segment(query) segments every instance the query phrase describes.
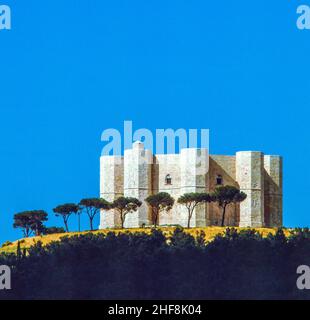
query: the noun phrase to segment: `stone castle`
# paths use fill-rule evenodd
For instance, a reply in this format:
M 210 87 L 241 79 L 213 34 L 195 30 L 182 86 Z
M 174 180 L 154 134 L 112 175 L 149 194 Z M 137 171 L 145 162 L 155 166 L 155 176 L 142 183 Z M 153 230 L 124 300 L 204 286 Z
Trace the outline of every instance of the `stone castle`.
M 100 161 L 100 196 L 108 201 L 112 201 L 120 196 L 137 198 L 144 204 L 136 211 L 127 215 L 124 226 L 128 228 L 146 226 L 151 225 L 151 211 L 144 200 L 147 196 L 160 192 L 168 192 L 176 201 L 183 193 L 196 192 L 211 192 L 219 185 L 234 185 L 247 194 L 247 199 L 239 204 L 232 204 L 228 206 L 225 219 L 225 225 L 230 226 L 253 227 L 282 227 L 282 157 L 273 155 L 266 155 L 258 151 L 245 151 L 237 152 L 235 156 L 209 155 L 208 149 L 196 149 L 192 148 L 182 149 L 179 154 L 167 154 L 153 155 L 150 150 L 145 150 L 143 143 L 136 141 L 131 149 L 125 151 L 123 156 L 101 156 Z M 221 211 L 216 203 L 209 203 L 196 208 L 191 221 L 191 227 L 213 226 L 221 224 Z M 159 225 L 187 225 L 187 209 L 175 202 L 172 210 L 161 214 L 159 218 Z M 99 229 L 119 227 L 120 223 L 118 215 L 111 210 L 101 212 Z

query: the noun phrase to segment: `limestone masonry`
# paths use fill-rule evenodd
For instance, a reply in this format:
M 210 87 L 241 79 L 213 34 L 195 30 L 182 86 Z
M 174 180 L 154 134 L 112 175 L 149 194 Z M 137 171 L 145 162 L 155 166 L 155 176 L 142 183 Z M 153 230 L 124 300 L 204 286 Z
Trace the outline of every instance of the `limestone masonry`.
M 282 157 L 273 155 L 266 155 L 258 151 L 245 151 L 237 152 L 235 156 L 209 155 L 208 150 L 190 148 L 181 150 L 180 154 L 167 154 L 153 155 L 149 150 L 145 150 L 143 143 L 136 141 L 131 149 L 125 151 L 124 156 L 101 156 L 100 161 L 100 196 L 111 202 L 120 196 L 137 198 L 144 203 L 136 212 L 128 214 L 125 221 L 125 227 L 138 227 L 151 225 L 151 212 L 144 200 L 149 195 L 161 192 L 167 192 L 177 200 L 182 194 L 190 192 L 212 192 L 218 185 L 234 185 L 247 194 L 246 200 L 239 204 L 233 204 L 228 207 L 225 221 L 227 226 L 255 227 L 282 227 Z M 212 225 L 221 225 L 221 211 L 216 203 L 210 203 L 196 208 L 191 221 L 191 227 L 200 227 Z M 159 225 L 187 225 L 187 211 L 185 207 L 176 203 L 170 212 L 161 214 L 159 218 Z M 114 228 L 120 225 L 119 217 L 111 211 L 101 211 L 100 228 Z

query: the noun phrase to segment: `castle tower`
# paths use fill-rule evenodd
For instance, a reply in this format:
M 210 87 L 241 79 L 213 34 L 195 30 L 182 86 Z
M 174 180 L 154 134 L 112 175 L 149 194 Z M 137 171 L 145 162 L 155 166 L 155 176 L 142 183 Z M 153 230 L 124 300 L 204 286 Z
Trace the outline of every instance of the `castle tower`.
M 264 155 L 265 180 L 265 222 L 266 226 L 271 227 L 281 227 L 283 222 L 282 219 L 282 157 L 271 155 Z
M 123 158 L 120 156 L 102 156 L 100 159 L 100 197 L 110 202 L 123 195 L 124 181 L 123 177 L 124 167 Z M 118 215 L 114 214 L 114 210 L 101 210 L 100 215 L 100 224 L 99 229 L 108 228 L 114 228 L 120 226 L 120 219 Z
M 241 191 L 246 192 L 247 197 L 244 201 L 240 203 L 240 227 L 260 227 L 264 226 L 264 158 L 262 152 L 248 151 L 236 152 L 236 179 L 239 185 Z
M 206 192 L 207 188 L 207 175 L 209 168 L 209 154 L 207 149 L 186 148 L 181 150 L 180 159 L 180 172 L 181 180 L 180 191 L 180 195 L 187 193 L 196 192 Z M 194 211 L 191 221 L 191 227 L 199 227 L 206 226 L 206 205 L 199 205 Z M 178 212 L 179 216 L 179 223 L 183 226 L 187 226 L 187 221 L 188 215 L 187 211 L 183 206 L 182 210 L 180 207 Z
M 150 195 L 152 191 L 152 161 L 153 157 L 151 151 L 145 150 L 142 142 L 138 141 L 133 143 L 133 149 L 125 150 L 124 159 L 124 197 L 134 197 L 138 199 L 142 202 L 142 206 L 135 212 L 129 213 L 126 217 L 124 227 L 140 227 L 144 224 L 145 225 L 151 224 L 150 211 L 144 199 Z

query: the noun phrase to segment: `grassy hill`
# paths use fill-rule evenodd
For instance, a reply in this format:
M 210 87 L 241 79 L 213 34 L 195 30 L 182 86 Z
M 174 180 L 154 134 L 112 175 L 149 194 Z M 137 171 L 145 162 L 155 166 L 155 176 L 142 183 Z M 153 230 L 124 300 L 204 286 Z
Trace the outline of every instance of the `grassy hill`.
M 91 232 L 95 234 L 106 234 L 109 232 L 122 233 L 127 232 L 134 233 L 139 232 L 150 233 L 152 229 L 148 228 L 134 228 L 130 229 L 118 229 L 98 230 L 94 231 L 74 232 L 55 234 L 43 236 L 32 237 L 20 239 L 12 243 L 8 244 L 3 244 L 0 249 L 0 253 L 4 252 L 7 253 L 11 253 L 16 252 L 18 242 L 19 240 L 21 249 L 27 249 L 39 241 L 46 245 L 53 241 L 57 241 L 64 237 L 70 237 L 78 235 L 82 235 Z M 205 232 L 205 237 L 206 241 L 212 241 L 216 235 L 224 233 L 227 227 L 205 227 L 199 228 L 184 229 L 186 233 L 188 233 L 195 237 L 201 231 Z M 265 228 L 255 228 L 264 238 L 270 233 L 274 234 L 277 229 Z M 159 229 L 163 232 L 166 237 L 168 237 L 172 234 L 176 227 L 160 227 Z M 238 231 L 247 229 L 248 228 L 243 228 L 235 227 Z M 289 230 L 284 230 L 285 234 L 289 236 Z

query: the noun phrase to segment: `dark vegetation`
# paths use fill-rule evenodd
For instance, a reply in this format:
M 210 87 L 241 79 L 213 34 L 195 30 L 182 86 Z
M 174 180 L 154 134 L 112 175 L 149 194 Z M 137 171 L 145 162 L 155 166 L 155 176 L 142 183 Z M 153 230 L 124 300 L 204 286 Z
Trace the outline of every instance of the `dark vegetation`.
M 26 251 L 18 249 L 16 254 L 0 254 L 0 265 L 5 264 L 12 267 L 12 291 L 0 290 L 0 298 L 5 299 L 303 299 L 310 298 L 310 293 L 305 290 L 301 291 L 296 288 L 296 270 L 299 265 L 310 265 L 310 233 L 308 229 L 295 229 L 288 238 L 280 228 L 275 235 L 262 238 L 256 230 L 237 231 L 232 228 L 226 230 L 225 235 L 216 237 L 212 242 L 205 244 L 203 232 L 195 238 L 177 228 L 171 237 L 166 239 L 162 232 L 154 229 L 150 236 L 143 233 L 122 233 L 118 235 L 112 233 L 95 235 L 91 233 L 81 236 L 65 237 L 59 242 L 52 242 L 44 248 L 40 242 Z

